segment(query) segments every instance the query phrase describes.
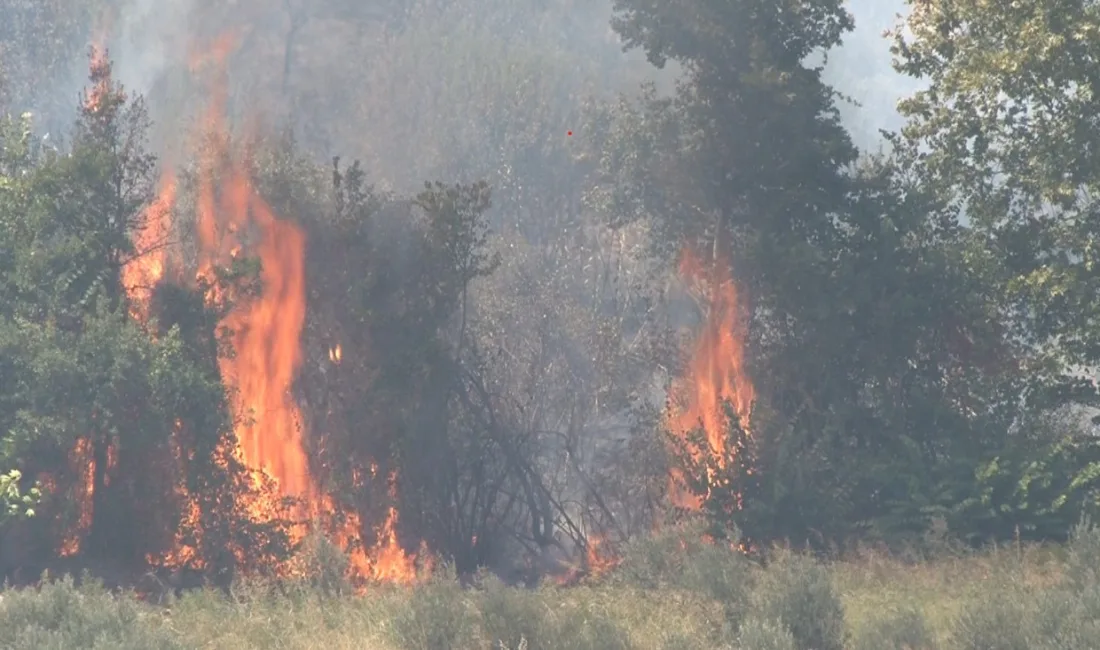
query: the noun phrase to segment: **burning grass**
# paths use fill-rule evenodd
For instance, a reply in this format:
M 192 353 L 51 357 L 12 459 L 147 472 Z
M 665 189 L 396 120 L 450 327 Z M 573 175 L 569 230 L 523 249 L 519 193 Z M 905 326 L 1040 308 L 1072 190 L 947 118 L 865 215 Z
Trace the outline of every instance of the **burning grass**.
M 779 551 L 765 569 L 735 552 L 667 534 L 628 546 L 621 564 L 598 580 L 567 588 L 550 584 L 535 590 L 507 587 L 489 576 L 464 589 L 446 571 L 417 586 L 380 585 L 364 597 L 334 595 L 309 582 L 239 584 L 230 597 L 212 590 L 191 592 L 165 609 L 67 582 L 0 594 L 0 648 L 302 648 L 375 648 L 382 650 L 437 648 L 593 648 L 856 648 L 1087 648 L 1095 637 L 1100 588 L 1100 531 L 1093 529 L 1062 549 L 1023 547 L 974 553 L 945 552 L 932 559 L 913 561 L 869 552 L 841 562 L 826 563 Z

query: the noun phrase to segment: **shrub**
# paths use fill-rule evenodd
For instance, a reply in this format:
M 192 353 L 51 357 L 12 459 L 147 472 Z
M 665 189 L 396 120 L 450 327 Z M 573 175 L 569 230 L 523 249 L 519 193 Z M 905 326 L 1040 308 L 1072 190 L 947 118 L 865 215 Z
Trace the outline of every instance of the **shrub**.
M 479 607 L 481 611 L 483 636 L 497 648 L 516 648 L 522 646 L 528 650 L 554 650 L 565 648 L 576 650 L 614 650 L 629 647 L 628 635 L 625 630 L 615 623 L 612 616 L 601 608 L 597 593 L 587 588 L 579 587 L 564 590 L 553 587 L 545 587 L 538 591 L 507 587 L 496 578 L 486 577 L 481 582 Z
M 1031 626 L 1034 619 L 1032 609 L 1025 604 L 1034 600 L 1012 588 L 992 592 L 989 598 L 974 602 L 965 607 L 954 627 L 952 636 L 955 644 L 960 650 L 1026 650 L 1033 648 Z
M 313 589 L 318 590 L 323 597 L 339 597 L 352 592 L 347 576 L 350 561 L 346 553 L 321 534 L 313 533 L 305 539 L 299 559 L 308 583 Z
M 1077 591 L 1083 591 L 1100 586 L 1100 528 L 1094 526 L 1088 519 L 1084 519 L 1074 528 L 1071 533 L 1066 560 L 1066 574 L 1070 578 L 1071 587 Z
M 468 593 L 460 586 L 451 570 L 445 570 L 425 583 L 412 588 L 407 603 L 396 609 L 390 629 L 395 645 L 411 650 L 452 650 L 462 648 L 477 647 L 478 620 Z
M 560 592 L 554 599 L 559 601 L 566 600 L 554 610 L 546 608 L 553 613 L 550 616 L 552 638 L 545 639 L 541 647 L 546 648 L 577 650 L 625 650 L 631 646 L 627 631 L 619 626 L 594 593 L 587 586 L 570 590 L 576 593 Z
M 1095 590 L 1091 593 L 1074 593 L 1067 589 L 1056 589 L 1042 595 L 1038 600 L 1035 614 L 1030 626 L 1031 634 L 1029 639 L 1036 650 L 1082 650 L 1096 647 L 1096 640 L 1100 638 L 1100 593 Z
M 722 603 L 730 621 L 735 627 L 746 607 L 753 576 L 751 562 L 743 554 L 724 545 L 712 544 L 704 541 L 704 530 L 701 525 L 695 524 L 670 529 L 653 536 L 632 542 L 625 549 L 623 559 L 614 576 L 617 581 L 647 589 L 670 587 L 695 592 Z M 736 543 L 737 533 L 733 531 L 730 538 Z
M 749 617 L 744 623 L 738 633 L 738 650 L 798 650 L 794 636 L 786 626 L 780 622 L 771 620 Z
M 911 607 L 887 614 L 858 631 L 853 643 L 853 650 L 936 650 L 938 645 L 921 612 Z
M 812 558 L 777 550 L 773 562 L 760 576 L 751 596 L 751 610 L 759 619 L 779 621 L 790 631 L 798 647 L 815 650 L 844 650 L 846 641 L 846 627 L 843 604 L 834 587 L 828 570 Z
M 546 621 L 546 608 L 536 592 L 508 587 L 495 576 L 483 576 L 480 581 L 481 592 L 480 597 L 481 625 L 485 636 L 495 647 L 516 648 L 522 646 L 528 650 L 554 647 L 554 640 L 548 632 Z
M 38 650 L 71 650 L 75 649 L 110 650 L 144 650 L 154 648 L 170 650 L 183 647 L 161 619 L 162 614 L 127 594 L 117 597 L 106 591 L 101 584 L 85 577 L 77 587 L 70 576 L 58 581 L 45 581 L 39 588 L 3 591 L 4 604 L 0 609 L 0 648 L 34 648 Z
M 699 531 L 685 527 L 665 530 L 650 536 L 645 536 L 632 540 L 624 546 L 622 560 L 611 577 L 612 583 L 624 583 L 648 589 L 657 589 L 663 586 L 682 582 L 684 565 L 687 559 L 686 545 L 693 539 L 697 539 Z

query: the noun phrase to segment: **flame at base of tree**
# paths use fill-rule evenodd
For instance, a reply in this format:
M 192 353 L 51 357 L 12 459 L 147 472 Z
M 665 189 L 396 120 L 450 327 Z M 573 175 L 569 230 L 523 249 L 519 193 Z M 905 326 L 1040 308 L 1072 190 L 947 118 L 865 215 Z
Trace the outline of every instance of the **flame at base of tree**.
M 205 156 L 199 169 L 196 208 L 198 251 L 197 289 L 203 291 L 207 306 L 227 311 L 218 326 L 219 336 L 231 341 L 231 353 L 219 354 L 218 364 L 235 419 L 234 445 L 221 445 L 213 462 L 222 470 L 243 466 L 246 485 L 234 485 L 235 506 L 244 519 L 259 524 L 286 524 L 283 529 L 292 545 L 302 541 L 315 524 L 349 555 L 351 577 L 361 582 L 380 581 L 408 582 L 417 579 L 416 554 L 406 553 L 396 539 L 397 509 L 390 507 L 371 547 L 364 543 L 362 522 L 356 511 L 340 506 L 319 488 L 310 468 L 302 417 L 291 391 L 301 362 L 300 338 L 305 318 L 305 235 L 294 223 L 279 218 L 253 186 L 247 157 L 234 153 L 223 121 L 225 88 L 218 84 L 205 123 Z M 142 323 L 148 319 L 150 290 L 164 277 L 166 260 L 163 243 L 170 228 L 170 213 L 175 203 L 176 181 L 166 173 L 159 196 L 144 216 L 145 228 L 132 234 L 137 256 L 124 268 L 123 283 L 132 306 L 131 315 Z M 185 481 L 188 462 L 177 443 L 175 451 L 179 481 L 175 491 L 181 517 L 172 549 L 146 558 L 152 565 L 206 569 L 211 545 L 203 531 L 204 509 L 199 495 L 189 493 Z M 259 260 L 259 287 L 243 287 L 239 278 L 224 275 L 248 255 Z M 224 38 L 211 50 L 213 62 L 222 64 L 232 49 L 232 39 Z M 239 565 L 245 565 L 245 549 L 230 542 L 229 549 Z M 286 576 L 295 572 L 291 561 L 279 567 L 263 567 Z
M 60 544 L 59 553 L 60 557 L 70 557 L 77 554 L 80 550 L 83 539 L 91 528 L 94 513 L 92 497 L 94 488 L 95 460 L 92 455 L 90 440 L 82 437 L 77 440 L 69 454 L 69 467 L 79 479 L 73 489 L 78 493 L 71 501 L 78 508 L 76 525 L 65 532 Z M 52 479 L 47 479 L 44 484 L 53 485 Z
M 668 421 L 671 432 L 679 438 L 680 447 L 689 451 L 692 463 L 706 472 L 706 477 L 700 476 L 709 491 L 722 487 L 723 478 L 719 475 L 741 449 L 731 448 L 726 404 L 731 405 L 740 426 L 747 436 L 755 389 L 747 373 L 745 316 L 729 261 L 720 254 L 706 261 L 691 248 L 684 248 L 679 272 L 705 309 L 704 323 L 696 339 L 685 373 L 672 387 Z M 623 558 L 599 536 L 594 535 L 587 538 L 582 558 L 554 580 L 558 585 L 567 586 L 598 577 L 617 567 Z M 680 469 L 673 467 L 669 479 L 669 496 L 672 506 L 689 511 L 701 511 L 704 497 L 688 487 L 688 482 Z M 694 444 L 688 437 L 701 430 L 703 437 L 702 444 Z M 748 549 L 744 543 L 732 543 L 731 548 L 745 553 Z M 704 534 L 702 542 L 714 545 L 714 538 Z M 741 508 L 738 494 L 736 507 Z
M 694 461 L 723 469 L 734 450 L 727 448 L 729 422 L 725 413 L 725 403 L 731 404 L 744 431 L 748 433 L 751 407 L 755 398 L 755 389 L 747 373 L 745 352 L 747 336 L 745 319 L 729 261 L 719 252 L 707 263 L 691 248 L 684 248 L 680 267 L 681 274 L 706 308 L 704 323 L 696 343 L 685 374 L 673 389 L 673 396 L 677 403 L 670 411 L 670 426 L 673 432 L 685 439 L 690 432 L 701 427 L 708 444 L 705 448 L 690 447 Z M 699 510 L 703 499 L 684 488 L 684 477 L 675 469 L 670 480 L 670 497 L 675 506 L 690 510 Z M 717 480 L 711 471 L 707 473 L 708 485 Z M 699 458 L 708 448 L 711 455 L 709 459 Z

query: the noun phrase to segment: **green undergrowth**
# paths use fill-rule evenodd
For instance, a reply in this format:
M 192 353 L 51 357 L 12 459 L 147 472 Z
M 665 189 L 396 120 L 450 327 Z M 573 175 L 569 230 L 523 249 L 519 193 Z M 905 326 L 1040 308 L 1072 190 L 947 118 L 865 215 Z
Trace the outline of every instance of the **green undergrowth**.
M 0 591 L 0 649 L 72 649 L 205 648 L 231 650 L 254 648 L 576 650 L 659 649 L 818 650 L 1093 649 L 1100 638 L 1100 530 L 1083 524 L 1064 548 L 1018 547 L 972 553 L 953 552 L 917 562 L 879 553 L 864 553 L 844 561 L 826 562 L 778 549 L 761 565 L 734 551 L 703 543 L 693 529 L 682 529 L 631 544 L 615 572 L 576 587 L 509 588 L 488 574 L 479 576 L 466 588 L 445 571 L 417 587 L 379 587 L 354 597 L 317 576 L 299 583 L 241 583 L 228 594 L 213 589 L 190 592 L 166 604 L 154 605 L 127 593 L 112 594 L 91 580 L 49 580 L 37 587 Z

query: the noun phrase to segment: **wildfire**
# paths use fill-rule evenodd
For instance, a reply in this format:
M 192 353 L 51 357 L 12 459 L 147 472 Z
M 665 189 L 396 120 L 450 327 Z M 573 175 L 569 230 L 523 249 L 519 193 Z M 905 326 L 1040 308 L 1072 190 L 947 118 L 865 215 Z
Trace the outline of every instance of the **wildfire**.
M 302 362 L 300 339 L 306 316 L 305 279 L 305 235 L 293 222 L 281 220 L 253 188 L 247 161 L 227 149 L 228 132 L 223 123 L 225 88 L 220 84 L 215 90 L 205 124 L 212 150 L 199 177 L 196 223 L 200 250 L 199 277 L 210 279 L 215 266 L 228 264 L 245 249 L 259 258 L 261 269 L 259 296 L 233 296 L 237 300 L 220 325 L 231 333 L 235 354 L 218 359 L 235 410 L 246 416 L 236 429 L 240 459 L 249 467 L 263 472 L 275 481 L 280 495 L 297 498 L 302 505 L 297 515 L 312 521 L 335 521 L 338 509 L 329 495 L 322 492 L 311 474 L 305 443 L 304 420 L 290 392 Z M 396 539 L 397 511 L 393 507 L 378 533 L 378 541 L 368 552 L 361 540 L 361 521 L 356 512 L 342 512 L 342 524 L 332 525 L 328 532 L 351 556 L 351 570 L 356 577 L 369 580 L 410 581 L 416 578 L 415 555 L 406 554 Z M 213 62 L 222 64 L 232 49 L 230 39 L 222 38 L 212 53 Z M 334 363 L 339 361 L 341 353 L 338 346 L 329 353 Z M 206 299 L 218 303 L 227 297 L 211 293 Z M 306 533 L 296 530 L 297 542 Z
M 719 254 L 708 266 L 688 247 L 682 254 L 680 273 L 707 307 L 706 319 L 697 339 L 686 372 L 672 389 L 680 407 L 669 412 L 671 429 L 683 437 L 702 425 L 715 465 L 724 467 L 731 451 L 726 448 L 728 422 L 725 413 L 724 402 L 732 404 L 743 428 L 748 432 L 750 412 L 755 396 L 755 389 L 747 374 L 745 359 L 746 332 L 737 289 L 728 260 Z M 555 580 L 561 586 L 575 584 L 587 576 L 598 576 L 618 566 L 622 559 L 597 535 L 590 535 L 586 542 L 584 558 Z M 679 472 L 674 470 L 670 480 L 670 497 L 674 506 L 691 510 L 700 510 L 702 500 L 685 489 Z M 683 539 L 680 545 L 686 549 Z
M 90 70 L 96 83 L 84 93 L 84 105 L 86 112 L 95 113 L 99 111 L 104 101 L 111 92 L 109 71 L 111 66 L 105 47 L 99 43 L 103 42 L 98 40 L 90 47 Z
M 161 179 L 158 195 L 145 212 L 142 225 L 133 233 L 134 257 L 122 268 L 122 283 L 131 304 L 130 314 L 137 322 L 146 323 L 149 317 L 151 292 L 164 276 L 167 259 L 167 240 L 170 227 L 170 215 L 176 197 L 176 180 L 172 172 L 166 172 Z
M 685 375 L 675 388 L 681 400 L 682 410 L 670 414 L 672 429 L 682 435 L 702 425 L 717 465 L 723 468 L 729 451 L 725 447 L 727 422 L 723 409 L 724 402 L 729 401 L 733 406 L 744 429 L 748 432 L 750 410 L 755 397 L 755 390 L 745 368 L 745 347 L 746 335 L 737 289 L 728 260 L 720 254 L 708 266 L 688 247 L 683 253 L 680 272 L 706 300 L 708 312 Z M 701 504 L 699 498 L 683 490 L 678 476 L 673 476 L 671 492 L 673 503 L 679 507 L 697 510 Z
M 291 392 L 303 360 L 300 340 L 306 317 L 305 264 L 306 235 L 295 223 L 280 218 L 253 186 L 248 158 L 230 149 L 229 131 L 224 124 L 226 87 L 217 84 L 204 123 L 207 147 L 198 175 L 195 221 L 198 247 L 198 278 L 209 285 L 208 304 L 233 306 L 218 326 L 230 333 L 234 354 L 220 356 L 218 363 L 234 411 L 242 415 L 235 431 L 238 447 L 232 451 L 248 467 L 272 480 L 280 497 L 294 497 L 300 501 L 299 519 L 321 523 L 333 540 L 349 553 L 352 576 L 368 581 L 409 582 L 417 579 L 417 557 L 428 553 L 408 554 L 397 540 L 398 510 L 390 506 L 371 546 L 367 546 L 359 513 L 341 508 L 311 473 L 302 414 Z M 725 402 L 730 402 L 746 432 L 755 391 L 745 365 L 746 332 L 738 292 L 728 259 L 718 254 L 706 264 L 690 247 L 683 254 L 680 271 L 701 293 L 709 309 L 686 372 L 674 388 L 682 407 L 669 414 L 672 429 L 683 435 L 701 425 L 717 466 L 724 467 L 727 458 Z M 134 319 L 145 324 L 150 317 L 150 293 L 163 278 L 168 264 L 166 244 L 177 193 L 176 177 L 169 172 L 162 177 L 157 197 L 145 211 L 142 227 L 132 233 L 135 255 L 122 269 L 122 280 Z M 71 453 L 86 492 L 77 527 L 62 540 L 61 555 L 78 553 L 82 536 L 90 527 L 94 468 L 88 440 L 80 439 Z M 259 295 L 224 295 L 214 269 L 229 266 L 244 253 L 260 259 Z M 562 580 L 566 583 L 612 570 L 620 560 L 597 535 L 587 539 L 583 561 Z M 85 95 L 85 108 L 97 111 L 110 92 L 110 63 L 103 48 L 93 48 L 91 67 L 97 82 Z M 672 476 L 671 501 L 679 507 L 698 510 L 701 499 L 683 490 L 679 476 Z M 222 65 L 232 50 L 232 38 L 225 37 L 202 60 L 193 60 L 193 70 L 210 61 Z M 201 564 L 203 560 L 177 538 L 176 547 L 158 561 Z M 201 512 L 183 490 L 185 524 L 196 528 Z M 275 511 L 273 503 L 250 503 L 251 514 L 261 521 Z M 342 363 L 342 347 L 336 343 L 327 350 L 332 364 Z M 396 476 L 390 475 L 390 497 L 396 501 Z M 296 529 L 294 541 L 300 541 L 306 532 Z M 112 448 L 107 463 L 115 462 Z
M 251 470 L 254 488 L 273 483 L 277 496 L 246 499 L 245 509 L 255 521 L 268 521 L 276 514 L 281 497 L 298 499 L 297 519 L 319 523 L 333 540 L 350 554 L 350 576 L 364 581 L 410 582 L 417 579 L 417 556 L 431 560 L 423 543 L 418 554 L 407 553 L 397 540 L 398 510 L 391 506 L 368 548 L 359 514 L 339 506 L 311 474 L 302 414 L 291 393 L 302 359 L 300 339 L 306 316 L 305 279 L 305 235 L 294 223 L 281 219 L 253 187 L 247 158 L 230 149 L 229 131 L 224 124 L 226 86 L 216 83 L 204 123 L 207 148 L 198 173 L 195 220 L 198 249 L 197 279 L 208 286 L 207 305 L 233 305 L 218 326 L 231 337 L 234 354 L 219 356 L 219 367 L 234 412 L 240 414 L 235 432 L 238 446 L 223 452 L 236 456 Z M 129 302 L 130 317 L 144 324 L 150 320 L 152 290 L 163 280 L 169 263 L 180 266 L 167 247 L 177 192 L 176 176 L 168 171 L 162 176 L 157 194 L 130 235 L 135 253 L 121 270 L 121 282 Z M 79 439 L 70 453 L 71 463 L 80 476 L 79 522 L 62 536 L 61 556 L 76 555 L 91 524 L 95 466 L 88 440 Z M 199 507 L 181 478 L 175 490 L 184 510 L 172 550 L 145 558 L 152 564 L 203 568 L 206 563 L 192 543 L 185 542 L 185 528 L 201 537 Z M 259 295 L 234 295 L 215 280 L 215 268 L 228 266 L 246 252 L 260 261 Z M 93 46 L 90 64 L 95 85 L 84 94 L 85 109 L 97 112 L 112 91 L 106 49 Z M 224 36 L 208 51 L 192 60 L 192 71 L 208 64 L 223 65 L 235 44 L 233 36 Z M 184 423 L 176 420 L 172 453 L 183 477 L 187 461 L 179 443 Z M 337 343 L 328 351 L 331 362 L 339 364 L 343 351 Z M 390 475 L 390 498 L 396 501 L 396 474 Z M 293 542 L 301 541 L 307 530 L 292 529 Z M 108 465 L 114 462 L 114 449 L 108 449 Z
M 573 585 L 586 578 L 597 578 L 616 568 L 622 562 L 622 557 L 607 546 L 603 537 L 599 535 L 592 534 L 586 538 L 584 552 L 579 564 L 571 565 L 565 573 L 554 579 L 559 586 L 566 586 Z
M 76 555 L 80 550 L 84 537 L 91 528 L 93 513 L 93 502 L 92 497 L 94 490 L 95 460 L 91 452 L 91 442 L 86 438 L 79 438 L 75 444 L 69 455 L 69 465 L 81 478 L 80 483 L 73 488 L 82 492 L 75 501 L 78 509 L 78 518 L 75 527 L 67 531 L 60 545 L 59 554 L 62 558 Z

